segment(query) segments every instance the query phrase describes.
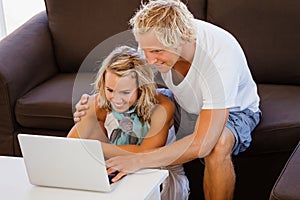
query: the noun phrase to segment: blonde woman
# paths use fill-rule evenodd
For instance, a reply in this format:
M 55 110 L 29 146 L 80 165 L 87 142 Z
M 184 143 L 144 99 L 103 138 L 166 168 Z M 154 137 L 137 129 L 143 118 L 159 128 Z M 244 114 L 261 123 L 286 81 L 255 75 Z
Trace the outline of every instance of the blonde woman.
M 103 150 L 106 157 L 111 157 L 119 155 L 125 155 L 140 152 L 145 152 L 165 145 L 175 141 L 175 132 L 173 124 L 174 105 L 171 100 L 163 95 L 157 93 L 156 87 L 152 70 L 146 63 L 146 61 L 135 49 L 125 46 L 123 46 L 116 49 L 104 60 L 94 83 L 96 94 L 90 98 L 88 104 L 91 109 L 89 109 L 85 118 L 79 123 L 75 124 L 68 135 L 70 137 L 96 139 L 102 141 Z M 163 188 L 161 194 L 162 199 L 183 200 L 188 198 L 189 187 L 187 178 L 181 165 L 176 165 L 168 168 L 170 173 L 168 178 L 163 184 Z M 162 92 L 166 95 L 172 95 L 166 90 L 157 90 Z

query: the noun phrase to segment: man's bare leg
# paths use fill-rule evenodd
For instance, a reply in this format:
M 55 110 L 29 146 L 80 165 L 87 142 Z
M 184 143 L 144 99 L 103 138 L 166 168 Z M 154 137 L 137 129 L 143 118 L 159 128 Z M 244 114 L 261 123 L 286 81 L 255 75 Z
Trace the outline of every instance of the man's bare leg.
M 229 200 L 233 199 L 233 195 L 235 183 L 235 176 L 234 167 L 231 158 L 232 149 L 235 143 L 235 138 L 231 131 L 225 127 L 216 145 L 212 151 L 205 159 L 204 182 L 204 191 L 206 200 Z

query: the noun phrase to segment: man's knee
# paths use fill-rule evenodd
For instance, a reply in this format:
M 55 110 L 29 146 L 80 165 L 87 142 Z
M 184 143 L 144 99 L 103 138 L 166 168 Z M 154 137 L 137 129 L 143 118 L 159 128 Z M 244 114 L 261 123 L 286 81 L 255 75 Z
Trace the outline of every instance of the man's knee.
M 234 136 L 229 129 L 225 128 L 216 144 L 212 150 L 205 158 L 205 159 L 208 163 L 211 159 L 213 163 L 218 162 L 218 161 L 223 162 L 228 159 L 231 160 L 232 149 L 233 149 L 235 142 L 235 138 Z

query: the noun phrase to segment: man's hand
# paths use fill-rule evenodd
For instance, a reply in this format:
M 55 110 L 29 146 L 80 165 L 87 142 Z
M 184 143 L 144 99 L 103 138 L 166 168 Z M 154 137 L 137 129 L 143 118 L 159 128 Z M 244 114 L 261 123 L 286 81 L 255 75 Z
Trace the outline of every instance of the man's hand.
M 119 180 L 126 175 L 137 171 L 143 168 L 141 164 L 140 157 L 140 156 L 136 154 L 134 155 L 118 156 L 111 158 L 106 161 L 106 164 L 108 175 L 116 172 L 117 170 L 118 172 L 118 173 L 112 180 L 112 182 L 115 182 Z
M 89 97 L 91 96 L 87 94 L 83 94 L 81 98 L 78 103 L 77 103 L 75 107 L 76 109 L 75 113 L 73 114 L 74 120 L 74 122 L 78 122 L 81 120 L 81 116 L 82 117 L 87 113 L 83 110 L 85 110 L 89 109 L 89 106 L 87 105 Z
M 108 168 L 107 170 L 108 176 L 112 175 L 113 174 L 117 174 L 112 176 L 114 177 L 110 179 L 110 182 L 113 183 L 118 181 L 122 178 L 128 174 L 124 172 L 120 172 L 112 168 Z

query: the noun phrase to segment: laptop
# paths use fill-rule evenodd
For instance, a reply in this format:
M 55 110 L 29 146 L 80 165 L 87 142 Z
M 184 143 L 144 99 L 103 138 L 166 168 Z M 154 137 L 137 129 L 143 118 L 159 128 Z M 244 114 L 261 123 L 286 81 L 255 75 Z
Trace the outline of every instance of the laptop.
M 109 192 L 114 189 L 116 184 L 119 182 L 110 184 L 109 178 L 106 169 L 104 157 L 102 150 L 101 143 L 96 140 L 72 138 L 23 134 L 18 134 L 18 138 L 20 145 L 29 181 L 32 185 L 84 190 L 103 192 Z

